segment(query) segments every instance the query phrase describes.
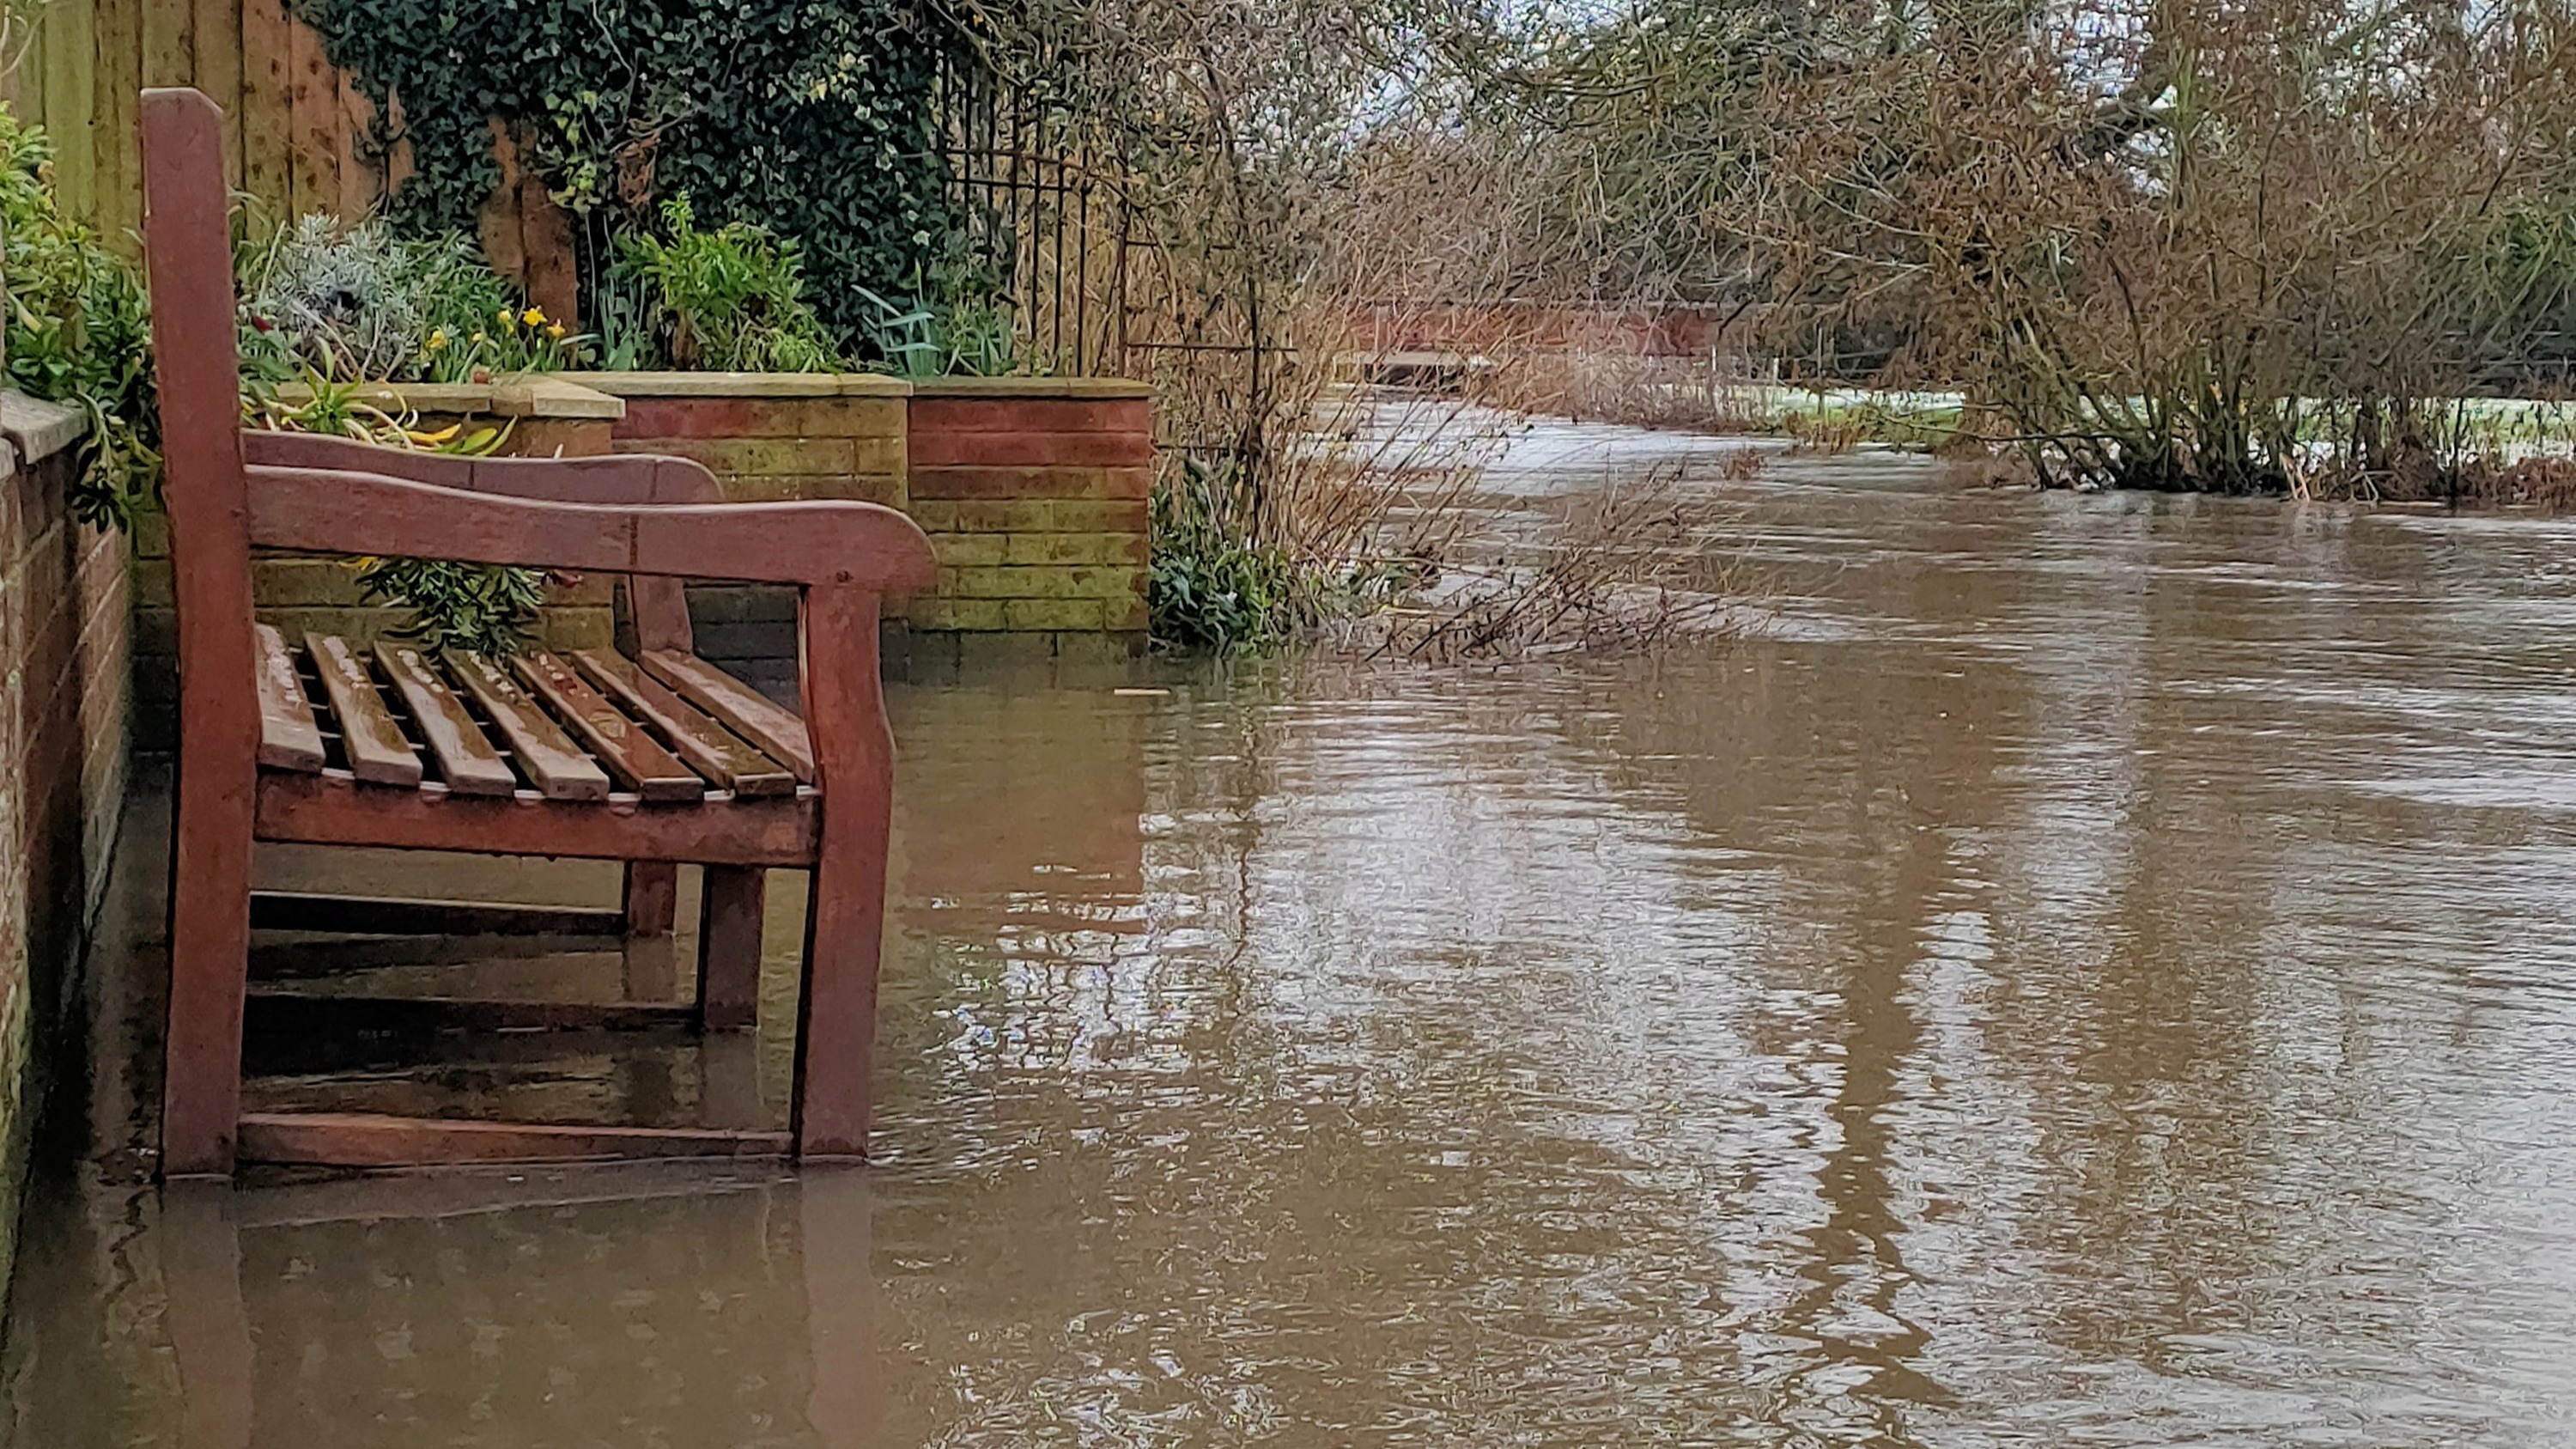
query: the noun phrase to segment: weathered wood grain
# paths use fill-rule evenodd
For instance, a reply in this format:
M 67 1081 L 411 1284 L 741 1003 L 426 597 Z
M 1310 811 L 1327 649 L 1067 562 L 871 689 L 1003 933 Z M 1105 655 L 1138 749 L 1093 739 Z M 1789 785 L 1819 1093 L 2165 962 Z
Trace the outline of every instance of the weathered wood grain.
M 595 649 L 574 652 L 573 662 L 593 683 L 631 713 L 655 727 L 680 758 L 711 781 L 745 799 L 792 794 L 798 782 L 793 774 L 682 700 L 622 655 Z
M 424 776 L 421 761 L 383 700 L 365 664 L 346 641 L 338 637 L 308 632 L 304 640 L 340 730 L 350 770 L 358 779 L 369 783 L 408 787 L 418 785 Z
M 787 1134 L 771 1132 L 512 1123 L 331 1113 L 261 1113 L 241 1115 L 238 1126 L 243 1159 L 269 1163 L 362 1168 L 540 1161 L 592 1161 L 642 1158 L 778 1156 L 787 1151 Z
M 885 917 L 885 881 L 891 814 L 893 743 L 882 700 L 877 621 L 880 597 L 861 589 L 819 587 L 809 591 L 804 612 L 803 697 L 811 720 L 825 808 L 809 900 L 803 1000 L 797 1051 L 792 1126 L 799 1158 L 864 1157 L 871 1110 L 879 960 Z
M 812 865 L 819 830 L 820 798 L 808 791 L 791 798 L 746 801 L 713 799 L 691 809 L 645 808 L 630 795 L 601 802 L 552 801 L 528 790 L 508 798 L 457 796 L 436 785 L 402 793 L 358 785 L 345 771 L 327 770 L 318 776 L 273 771 L 259 777 L 256 829 L 263 840 L 459 851 L 472 853 L 799 867 Z
M 706 783 L 563 662 L 549 653 L 540 652 L 517 657 L 512 663 L 520 682 L 581 740 L 618 783 L 648 803 L 695 803 L 705 796 Z
M 800 782 L 813 783 L 816 778 L 814 754 L 804 720 L 695 655 L 656 650 L 644 652 L 640 662 L 644 670 L 776 760 L 787 766 Z
M 439 767 L 440 777 L 452 792 L 473 795 L 510 795 L 518 786 L 517 776 L 485 735 L 465 703 L 452 692 L 416 648 L 388 643 L 377 648 L 378 663 L 403 699 Z
M 262 727 L 258 763 L 263 767 L 312 772 L 324 768 L 325 754 L 316 719 L 304 693 L 292 651 L 279 630 L 263 623 L 254 629 L 258 645 L 257 686 Z
M 755 1025 L 763 939 L 766 872 L 758 868 L 710 865 L 703 872 L 698 993 L 700 1020 L 709 1029 L 743 1028 Z
M 171 545 L 181 685 L 173 879 L 169 924 L 171 971 L 163 1084 L 162 1171 L 176 1177 L 231 1172 L 240 1084 L 241 1014 L 247 967 L 250 871 L 262 732 L 245 480 L 238 439 L 240 413 L 228 204 L 222 173 L 220 116 L 203 96 L 185 90 L 155 90 L 142 97 L 145 174 L 151 221 L 145 240 L 153 289 L 152 323 Z M 277 773 L 268 779 L 319 781 L 319 776 Z
M 611 793 L 611 781 L 599 765 L 591 761 L 527 693 L 491 662 L 470 656 L 448 656 L 449 670 L 486 713 L 512 749 L 520 767 L 541 797 L 559 801 L 605 801 Z
M 299 892 L 259 891 L 251 896 L 251 924 L 261 929 L 354 934 L 523 935 L 615 938 L 620 930 L 620 913 L 602 909 Z

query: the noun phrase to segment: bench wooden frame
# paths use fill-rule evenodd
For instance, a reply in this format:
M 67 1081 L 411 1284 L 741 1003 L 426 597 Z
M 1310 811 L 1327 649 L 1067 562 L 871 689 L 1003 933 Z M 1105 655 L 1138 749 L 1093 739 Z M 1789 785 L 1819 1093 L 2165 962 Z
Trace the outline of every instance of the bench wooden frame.
M 927 539 L 900 512 L 851 501 L 723 505 L 707 470 L 678 458 L 466 459 L 242 429 L 220 111 L 193 89 L 151 89 L 142 101 L 149 262 L 178 638 L 180 713 L 162 1171 L 172 1176 L 229 1174 L 238 1156 L 362 1166 L 521 1159 L 791 1152 L 809 1160 L 865 1154 L 893 752 L 878 676 L 879 599 L 929 586 L 936 576 Z M 329 1114 L 243 1116 L 240 1079 L 255 839 L 630 861 L 625 917 L 630 930 L 669 930 L 677 862 L 706 866 L 700 1025 L 747 1025 L 757 982 L 763 870 L 782 866 L 813 871 L 788 1133 L 490 1123 Z M 521 659 L 510 673 L 452 663 L 448 672 L 497 727 L 490 741 L 430 662 L 390 645 L 378 664 L 440 767 L 434 779 L 344 642 L 315 636 L 304 650 L 325 700 L 304 689 L 294 644 L 253 618 L 252 549 L 430 557 L 626 575 L 638 662 L 601 651 Z M 682 578 L 793 584 L 800 591 L 801 721 L 693 656 Z M 313 709 L 334 699 L 341 763 L 332 763 Z

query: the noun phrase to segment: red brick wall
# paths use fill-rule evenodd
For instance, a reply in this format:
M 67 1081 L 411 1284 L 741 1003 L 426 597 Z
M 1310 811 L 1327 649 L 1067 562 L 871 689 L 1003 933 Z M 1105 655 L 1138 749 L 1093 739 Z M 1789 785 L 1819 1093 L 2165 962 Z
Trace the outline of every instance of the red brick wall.
M 1153 462 L 1151 399 L 1141 386 L 1092 380 L 992 379 L 918 384 L 909 415 L 909 512 L 930 536 L 942 567 L 938 594 L 915 602 L 910 620 L 916 629 L 943 632 L 1141 633 L 1146 627 L 1147 500 Z
M 27 1120 L 47 1051 L 67 1027 L 70 985 L 104 884 L 126 782 L 126 733 L 131 663 L 125 539 L 72 520 L 65 495 L 76 453 L 67 447 L 10 470 L 0 485 L 0 1195 L 0 1205 L 14 1206 L 22 1177 Z M 14 1211 L 0 1211 L 0 1274 L 5 1274 L 14 1238 Z M 13 428 L 8 463 L 38 435 Z M 15 424 L 29 418 L 24 400 L 11 399 L 9 411 Z
M 902 507 L 904 496 L 904 401 L 900 396 L 834 395 L 802 397 L 714 396 L 629 396 L 626 417 L 614 426 L 612 447 L 617 451 L 685 456 L 703 463 L 718 474 L 729 500 L 751 502 L 817 499 L 853 499 Z
M 1141 384 L 1101 379 L 952 379 L 909 385 L 880 376 L 593 374 L 579 380 L 625 398 L 627 412 L 613 430 L 616 450 L 686 455 L 710 466 L 732 500 L 859 499 L 905 509 L 928 532 L 942 564 L 938 591 L 904 606 L 913 647 L 934 649 L 972 637 L 1014 635 L 1014 647 L 1057 653 L 1131 650 L 1142 639 L 1152 447 L 1151 396 Z M 785 590 L 701 585 L 690 590 L 700 650 L 773 691 L 793 688 L 794 604 Z

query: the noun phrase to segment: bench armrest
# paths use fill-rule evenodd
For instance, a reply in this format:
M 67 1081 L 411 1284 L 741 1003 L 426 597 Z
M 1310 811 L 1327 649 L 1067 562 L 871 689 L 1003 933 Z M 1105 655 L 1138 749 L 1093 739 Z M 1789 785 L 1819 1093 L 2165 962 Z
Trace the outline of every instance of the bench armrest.
M 249 538 L 254 545 L 326 553 L 414 556 L 577 570 L 855 588 L 881 594 L 916 592 L 933 586 L 937 572 L 928 539 L 908 517 L 878 504 L 835 501 L 735 504 L 632 504 L 570 503 L 487 494 L 353 470 L 255 466 L 247 468 Z

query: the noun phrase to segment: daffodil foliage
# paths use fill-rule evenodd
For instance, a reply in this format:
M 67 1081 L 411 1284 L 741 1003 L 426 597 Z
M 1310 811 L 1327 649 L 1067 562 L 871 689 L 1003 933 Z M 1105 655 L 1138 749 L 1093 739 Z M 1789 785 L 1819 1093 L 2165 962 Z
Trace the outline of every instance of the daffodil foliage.
M 490 123 L 497 119 L 517 137 L 557 201 L 574 214 L 585 281 L 595 281 L 613 260 L 616 235 L 654 229 L 660 202 L 684 194 L 708 226 L 747 221 L 796 244 L 814 308 L 843 346 L 869 321 L 861 289 L 896 295 L 937 262 L 951 230 L 932 102 L 950 31 L 928 9 L 895 0 L 299 0 L 298 10 L 322 32 L 331 59 L 353 72 L 387 119 L 395 97 L 414 169 L 392 200 L 395 222 L 415 234 L 471 229 L 499 178 Z M 390 146 L 397 136 L 380 120 L 378 142 Z

